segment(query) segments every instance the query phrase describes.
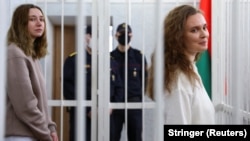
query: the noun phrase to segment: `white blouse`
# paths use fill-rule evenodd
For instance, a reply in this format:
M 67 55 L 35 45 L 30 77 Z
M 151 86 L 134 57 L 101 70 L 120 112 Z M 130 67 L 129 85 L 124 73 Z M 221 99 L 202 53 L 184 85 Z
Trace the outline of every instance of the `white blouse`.
M 177 79 L 176 84 L 173 88 L 171 94 L 166 90 L 165 92 L 164 99 L 164 124 L 215 124 L 215 110 L 213 105 L 202 83 L 201 78 L 199 83 L 197 80 L 195 87 L 191 86 L 191 84 L 186 75 L 182 72 L 180 72 Z M 200 78 L 199 74 L 198 74 L 196 66 L 194 65 L 195 72 L 196 72 L 199 77 Z

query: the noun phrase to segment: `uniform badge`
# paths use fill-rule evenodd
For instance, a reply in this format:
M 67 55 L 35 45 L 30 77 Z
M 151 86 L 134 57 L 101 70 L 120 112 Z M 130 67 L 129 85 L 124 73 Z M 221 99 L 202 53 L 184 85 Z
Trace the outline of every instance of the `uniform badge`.
M 91 67 L 88 63 L 87 65 L 86 63 L 85 68 L 90 68 Z
M 137 75 L 136 68 L 134 68 L 133 75 L 135 78 Z
M 115 81 L 115 75 L 113 73 L 112 75 L 111 78 L 112 76 L 112 81 Z

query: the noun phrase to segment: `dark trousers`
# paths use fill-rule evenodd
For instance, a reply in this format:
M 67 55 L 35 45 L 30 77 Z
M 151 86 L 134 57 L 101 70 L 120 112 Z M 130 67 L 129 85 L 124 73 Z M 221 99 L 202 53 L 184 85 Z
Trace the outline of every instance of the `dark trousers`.
M 70 127 L 69 132 L 69 141 L 76 141 L 76 133 L 77 129 L 76 131 L 77 126 L 75 115 L 75 108 L 71 108 L 70 113 L 70 123 L 69 127 L 70 125 L 69 129 Z M 86 125 L 85 123 L 86 127 L 85 129 L 86 133 L 86 141 L 91 141 L 91 119 L 89 117 L 86 117 Z M 87 112 L 86 115 L 87 116 Z
M 142 110 L 140 109 L 129 109 L 127 113 L 127 125 L 128 141 L 142 141 Z M 120 141 L 122 129 L 125 122 L 125 110 L 120 110 L 114 110 L 113 111 L 110 118 L 110 141 Z

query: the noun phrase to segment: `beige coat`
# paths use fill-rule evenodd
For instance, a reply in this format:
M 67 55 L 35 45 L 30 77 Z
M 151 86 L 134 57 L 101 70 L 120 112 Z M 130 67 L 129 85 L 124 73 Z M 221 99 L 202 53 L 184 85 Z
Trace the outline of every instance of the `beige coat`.
M 40 63 L 38 59 L 33 59 L 29 56 L 26 56 L 22 50 L 14 44 L 10 44 L 8 48 L 7 69 L 7 85 L 6 121 L 5 136 L 26 136 L 33 137 L 41 141 L 52 141 L 50 134 L 53 131 L 55 131 L 56 125 L 51 119 L 48 113 L 47 94 L 45 86 L 45 82 L 43 74 L 41 68 Z

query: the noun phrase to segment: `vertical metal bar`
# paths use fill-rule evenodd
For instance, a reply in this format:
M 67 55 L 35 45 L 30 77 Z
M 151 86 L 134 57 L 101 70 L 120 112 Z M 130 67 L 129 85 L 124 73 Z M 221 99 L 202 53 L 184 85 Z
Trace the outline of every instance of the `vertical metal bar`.
M 227 17 L 226 13 L 228 13 L 228 7 L 225 0 L 218 1 L 214 0 L 212 2 L 212 36 L 212 48 L 212 60 L 212 72 L 218 72 L 216 73 L 212 73 L 212 98 L 213 102 L 217 109 L 216 117 L 216 121 L 219 123 L 223 123 L 225 120 L 226 115 L 225 117 L 226 112 L 224 111 L 225 107 L 225 105 L 227 102 L 228 97 L 225 91 L 226 91 L 227 88 L 225 87 L 228 79 L 227 73 L 228 69 L 227 61 L 224 61 L 229 58 L 227 57 L 228 51 L 225 46 L 225 42 L 226 38 L 228 38 L 230 31 L 229 24 L 225 24 L 227 23 L 231 23 L 228 21 L 230 17 Z M 227 37 L 224 36 L 226 32 L 228 32 Z M 224 25 L 228 25 L 229 26 L 224 26 Z
M 98 58 L 97 51 L 98 46 L 97 41 L 97 26 L 98 28 L 97 19 L 97 15 L 98 5 L 97 0 L 93 0 L 92 3 L 92 15 L 91 19 L 92 33 L 92 46 L 93 44 L 92 50 L 92 54 L 91 65 L 92 73 L 91 80 L 92 78 L 91 85 L 92 86 L 91 91 L 92 95 L 91 100 L 92 100 L 91 113 L 91 140 L 93 141 L 97 141 L 97 120 L 97 97 L 99 94 L 97 90 L 98 89 L 97 85 L 98 81 L 98 63 L 97 65 Z
M 240 93 L 239 104 L 240 111 L 239 120 L 238 122 L 242 124 L 243 122 L 243 116 L 244 116 L 243 112 L 245 109 L 244 107 L 245 105 L 244 99 L 247 97 L 243 97 L 246 95 L 244 95 L 246 91 L 247 85 L 245 85 L 246 75 L 244 75 L 248 73 L 248 71 L 245 71 L 245 63 L 247 63 L 247 61 L 243 63 L 241 61 L 246 59 L 245 56 L 247 49 L 246 51 L 246 47 L 244 43 L 245 42 L 247 41 L 247 39 L 245 40 L 244 39 L 246 36 L 246 31 L 245 33 L 246 28 L 246 18 L 245 14 L 246 14 L 244 0 L 240 0 L 239 3 L 239 15 L 238 15 L 240 19 L 239 20 L 240 23 L 245 23 L 241 26 L 239 25 L 240 30 L 239 45 L 239 49 L 238 47 L 239 53 L 240 54 L 241 54 L 239 58 L 238 59 L 240 60 L 237 60 L 240 66 L 241 67 L 237 69 L 241 72 L 239 72 L 239 77 L 241 84 L 239 88 L 238 87 Z M 241 15 L 243 16 L 240 16 Z
M 163 82 L 164 84 L 163 77 L 163 73 L 164 67 L 163 69 L 164 64 L 163 55 L 163 44 L 162 37 L 163 33 L 162 28 L 163 30 L 162 17 L 162 0 L 157 0 L 155 7 L 156 11 L 155 19 L 156 23 L 156 25 L 160 25 L 156 27 L 156 47 L 157 47 L 155 51 L 156 51 L 154 62 L 156 67 L 154 75 L 155 76 L 154 85 L 155 101 L 156 99 L 155 114 L 157 119 L 155 120 L 154 127 L 154 140 L 157 141 L 163 141 L 164 134 L 163 133 L 164 129 L 163 126 L 163 124 L 164 126 L 162 113 L 163 109 L 163 97 L 164 93 Z
M 61 78 L 63 78 L 63 72 L 64 56 L 64 1 L 61 1 Z M 64 102 L 63 97 L 63 86 L 64 80 L 63 82 L 62 80 L 60 85 L 61 85 L 60 89 L 61 87 L 61 92 L 60 97 L 61 97 L 60 101 L 63 105 Z M 65 128 L 62 128 L 64 124 L 63 120 L 60 120 L 60 124 L 61 126 L 60 131 L 61 135 L 60 133 L 60 139 L 63 141 L 63 129 Z M 63 108 L 61 105 L 60 110 L 60 114 L 63 113 Z
M 226 27 L 225 33 L 228 35 L 225 39 L 223 43 L 223 47 L 221 51 L 220 49 L 220 54 L 222 55 L 221 64 L 227 67 L 226 68 L 224 71 L 225 78 L 229 88 L 228 89 L 228 94 L 223 96 L 223 101 L 229 106 L 233 106 L 231 105 L 232 89 L 232 85 L 231 70 L 231 66 L 230 68 L 231 63 L 231 59 L 233 59 L 229 56 L 231 56 L 232 48 L 232 40 L 231 42 L 232 36 L 232 11 L 232 4 L 231 0 L 225 0 L 224 5 L 225 3 L 226 7 L 225 15 L 224 15 L 227 19 L 227 23 L 225 23 Z M 229 123 L 230 121 L 231 116 L 229 116 L 225 110 L 223 112 L 224 116 L 223 118 L 225 123 Z M 219 23 L 221 24 L 224 22 L 222 21 Z M 225 42 L 228 40 L 230 42 Z M 222 37 L 222 34 L 219 35 Z M 225 47 L 228 46 L 227 48 Z M 222 69 L 221 66 L 220 68 Z M 231 110 L 230 112 L 232 112 Z M 224 52 L 226 53 L 223 53 Z
M 217 0 L 212 0 L 212 8 L 211 12 L 212 16 L 212 23 L 211 21 L 212 26 L 211 30 L 212 32 L 212 36 L 209 38 L 213 38 L 210 40 L 212 41 L 211 44 L 212 47 L 214 46 L 218 46 L 220 40 L 218 39 L 219 37 L 217 36 L 220 28 L 219 28 L 218 24 L 218 20 L 215 19 L 221 15 L 218 15 L 219 12 L 217 6 L 219 5 Z M 215 106 L 219 106 L 220 102 L 219 96 L 217 96 L 220 94 L 218 88 L 217 81 L 218 83 L 217 77 L 218 79 L 218 73 L 212 73 L 212 100 Z M 212 48 L 212 52 L 211 57 L 212 72 L 214 72 L 218 69 L 217 68 L 218 61 L 214 60 L 216 59 L 218 55 L 217 54 L 218 52 L 214 50 L 218 50 L 218 48 Z M 214 16 L 217 15 L 219 16 Z M 218 31 L 217 29 L 218 27 Z M 217 95 L 215 95 L 216 93 Z
M 128 92 L 128 79 L 127 81 L 128 77 L 128 73 L 127 75 L 128 71 L 127 72 L 128 65 L 128 61 L 127 48 L 125 51 L 125 77 L 124 76 L 125 80 L 125 84 L 124 82 L 125 86 L 124 85 L 125 89 L 125 107 L 124 109 L 125 113 L 125 117 L 124 130 L 123 128 L 125 135 L 125 141 L 128 141 L 127 133 L 128 127 L 127 122 L 128 124 L 127 114 L 128 116 L 128 96 L 127 98 Z M 129 8 L 130 0 L 126 0 L 126 8 L 125 19 L 126 23 L 125 21 L 126 24 L 130 24 L 130 23 L 128 19 L 129 19 Z M 127 25 L 125 28 L 125 46 L 127 46 Z
M 103 18 L 107 20 L 103 20 L 104 22 L 104 36 L 103 36 L 105 41 L 103 45 L 104 45 L 103 55 L 104 59 L 103 57 L 104 63 L 103 61 L 104 67 L 102 72 L 101 72 L 104 78 L 104 80 L 110 81 L 110 54 L 108 48 L 110 43 L 109 40 L 109 33 L 110 19 L 109 0 L 104 0 L 104 14 Z M 107 130 L 108 134 L 103 134 L 105 135 L 104 138 L 105 141 L 109 141 L 110 139 L 109 135 L 110 123 L 109 105 L 110 99 L 110 83 L 103 83 L 104 87 L 104 96 L 105 94 L 103 101 L 104 99 L 104 129 L 108 129 Z M 106 130 L 102 130 L 104 131 Z
M 145 23 L 145 11 L 144 0 L 143 0 L 142 5 L 142 53 L 143 51 L 142 60 L 143 60 L 142 63 L 142 71 L 143 69 L 142 74 L 142 108 L 141 106 L 142 110 L 142 132 L 143 130 L 142 135 L 142 139 L 146 138 L 145 137 L 145 130 L 144 128 L 145 122 L 144 118 L 145 120 L 145 96 L 144 98 L 145 92 L 145 71 L 143 70 L 147 69 L 145 65 L 145 58 L 144 60 L 145 55 L 144 57 L 145 51 L 145 38 L 144 34 L 145 35 L 144 31 Z
M 6 93 L 5 89 L 6 75 L 6 41 L 7 29 L 8 21 L 9 21 L 7 17 L 10 16 L 6 13 L 9 13 L 7 9 L 10 5 L 9 6 L 8 1 L 3 0 L 5 1 L 0 1 L 0 16 L 2 20 L 2 21 L 0 25 L 0 45 L 1 43 L 0 54 L 1 58 L 0 60 L 0 64 L 2 64 L 2 68 L 0 72 L 0 78 L 2 78 L 0 82 L 0 99 L 1 103 L 0 108 L 0 123 L 6 123 L 5 122 L 5 107 Z M 4 140 L 5 127 L 4 124 L 1 125 L 3 126 L 0 126 L 0 140 Z
M 246 30 L 244 31 L 247 31 L 246 34 L 245 38 L 244 36 L 246 51 L 246 55 L 245 59 L 247 60 L 246 65 L 246 72 L 250 71 L 249 70 L 249 47 L 248 40 L 247 40 L 249 37 L 249 27 L 247 26 L 245 26 Z M 249 91 L 249 87 L 246 87 L 246 89 L 244 93 L 245 94 L 244 97 L 246 97 L 244 104 L 245 104 L 245 109 L 248 114 L 249 112 L 249 97 L 248 93 Z M 249 1 L 244 2 L 246 3 L 245 8 L 246 11 L 245 15 L 246 21 L 246 25 L 249 25 L 249 16 L 247 16 L 249 13 Z M 249 83 L 250 81 L 250 76 L 248 72 L 246 78 L 246 83 Z M 246 118 L 246 120 L 245 124 L 249 124 L 248 121 L 249 119 Z
M 222 101 L 226 103 L 226 105 L 230 105 L 231 107 L 230 99 L 231 101 L 232 88 L 231 76 L 231 71 L 230 67 L 231 63 L 230 56 L 229 58 L 231 51 L 232 41 L 227 42 L 229 43 L 223 42 L 223 46 L 221 50 L 220 49 L 220 53 L 222 56 L 220 61 L 222 65 L 223 65 L 227 68 L 223 71 L 225 72 L 222 71 L 221 75 L 225 74 L 225 78 L 228 84 L 228 93 L 225 97 L 225 95 L 222 96 Z M 225 40 L 229 40 L 232 38 L 231 31 L 232 33 L 231 27 L 232 29 L 232 22 L 231 24 L 232 19 L 231 12 L 230 14 L 231 9 L 231 5 L 229 0 L 227 0 L 223 3 L 226 5 L 225 9 L 225 11 L 226 9 L 224 17 L 225 16 L 228 22 L 226 24 L 225 22 L 226 28 L 224 29 L 226 29 L 225 33 L 229 35 L 225 38 Z M 229 121 L 230 116 L 227 115 L 227 113 L 224 108 L 222 112 L 223 112 L 223 122 L 228 123 Z M 220 24 L 224 23 L 221 20 Z M 228 43 L 228 48 L 226 48 L 226 47 Z M 218 67 L 221 69 L 222 69 L 219 65 Z M 225 51 L 225 53 L 222 52 Z M 221 33 L 220 36 L 221 38 Z M 222 62 L 225 61 L 227 62 Z
M 249 43 L 246 43 L 247 51 L 247 56 L 246 60 L 249 60 L 247 61 L 247 65 L 246 69 L 249 70 L 250 70 L 250 60 L 249 62 L 250 58 L 250 48 L 249 50 L 250 46 Z M 250 105 L 248 101 L 250 100 L 250 96 L 247 94 L 246 93 L 247 98 L 246 98 L 247 100 L 246 105 L 247 109 L 246 109 L 249 114 L 250 111 Z M 250 5 L 248 0 L 247 3 L 247 14 L 246 14 L 247 16 L 250 12 Z M 246 29 L 247 33 L 247 38 L 249 38 L 250 36 L 250 27 L 248 26 L 247 27 L 247 31 Z M 249 83 L 250 81 L 250 75 L 248 72 L 247 77 L 247 83 Z M 249 25 L 250 23 L 250 19 L 248 15 L 247 18 L 247 23 L 246 25 Z M 249 89 L 248 87 L 248 91 L 249 93 Z M 250 120 L 249 118 L 248 121 Z M 247 39 L 246 41 L 248 41 Z
M 98 141 L 103 141 L 105 136 L 103 131 L 107 130 L 108 129 L 104 129 L 104 117 L 103 119 L 104 113 L 104 100 L 103 102 L 105 89 L 103 83 L 105 81 L 106 81 L 102 71 L 98 71 L 98 92 L 100 92 L 98 96 L 98 117 Z M 99 70 L 103 70 L 104 68 L 104 59 L 103 61 L 104 55 L 104 49 L 107 47 L 103 47 L 104 43 L 105 43 L 104 36 L 104 23 L 105 19 L 104 14 L 104 9 L 103 4 L 104 6 L 104 1 L 102 0 L 103 1 L 98 1 L 98 21 L 100 21 L 98 24 L 98 38 L 99 36 L 98 45 L 102 47 L 99 47 L 98 56 L 99 60 L 98 61 L 98 68 Z
M 85 129 L 85 122 L 87 117 L 86 116 L 84 104 L 86 103 L 84 94 L 86 94 L 85 90 L 86 90 L 85 80 L 85 76 L 83 72 L 86 71 L 83 69 L 85 69 L 83 64 L 85 64 L 85 52 L 84 48 L 86 45 L 86 43 L 81 39 L 85 39 L 84 36 L 84 29 L 83 27 L 85 23 L 85 19 L 86 17 L 84 14 L 84 8 L 85 10 L 84 4 L 84 0 L 78 0 L 77 9 L 77 16 L 76 33 L 77 57 L 77 63 L 76 61 L 77 67 L 76 75 L 77 77 L 77 104 L 76 111 L 77 109 L 76 116 L 76 130 L 76 137 L 77 141 L 80 141 L 85 140 L 86 134 Z
M 235 124 L 239 124 L 241 123 L 240 120 L 241 115 L 240 110 L 240 105 L 241 101 L 240 98 L 242 94 L 242 90 L 240 89 L 241 83 L 239 71 L 240 65 L 240 61 L 239 63 L 241 56 L 239 49 L 240 49 L 240 33 L 239 14 L 240 8 L 239 1 L 237 0 L 233 0 L 232 5 L 232 9 L 235 11 L 231 13 L 233 18 L 232 23 L 232 32 L 233 33 L 235 34 L 232 34 L 232 50 L 234 53 L 234 59 L 232 59 L 232 65 L 235 65 L 233 66 L 232 67 L 232 79 L 234 82 L 232 93 L 233 97 L 232 105 L 233 107 L 233 123 Z
M 125 110 L 124 108 L 125 112 L 125 122 L 124 129 L 125 137 L 125 141 L 129 140 L 128 139 L 127 135 L 128 125 L 127 126 L 128 122 L 127 116 L 128 114 L 128 53 L 128 49 L 126 49 L 125 54 Z M 131 19 L 130 21 L 131 15 L 131 2 L 132 1 L 128 0 L 126 2 L 126 12 L 125 21 L 126 21 L 125 23 L 130 25 L 131 27 Z M 126 33 L 125 40 L 125 44 L 126 42 L 125 46 L 127 46 L 127 39 L 128 29 L 127 27 L 129 26 L 126 26 L 125 29 L 125 35 Z
M 221 62 L 223 65 L 224 63 L 226 67 L 227 65 L 227 70 L 225 70 L 228 81 L 229 91 L 227 96 L 223 99 L 229 107 L 230 106 L 234 106 L 232 105 L 232 101 L 233 87 L 234 89 L 233 83 L 234 83 L 232 79 L 232 67 L 231 69 L 232 62 L 231 62 L 233 58 L 229 57 L 232 55 L 232 47 L 233 41 L 230 39 L 234 38 L 232 36 L 232 28 L 233 26 L 232 21 L 233 19 L 232 12 L 231 12 L 233 8 L 232 7 L 232 0 L 228 0 L 226 1 L 227 9 L 225 16 L 228 17 L 228 23 L 226 23 L 227 27 L 227 31 L 225 33 L 229 34 L 227 35 L 229 36 L 225 38 L 228 40 L 229 40 L 228 47 L 227 49 L 224 45 L 223 48 L 223 49 L 221 53 L 222 54 L 224 55 L 224 59 L 226 62 L 227 63 Z M 225 122 L 227 123 L 231 123 L 230 119 L 232 119 L 232 116 L 229 115 L 225 112 L 227 111 L 223 111 L 225 114 Z M 226 51 L 226 54 L 223 54 L 223 51 Z M 224 43 L 225 46 L 228 43 Z M 232 113 L 232 109 L 230 112 Z

